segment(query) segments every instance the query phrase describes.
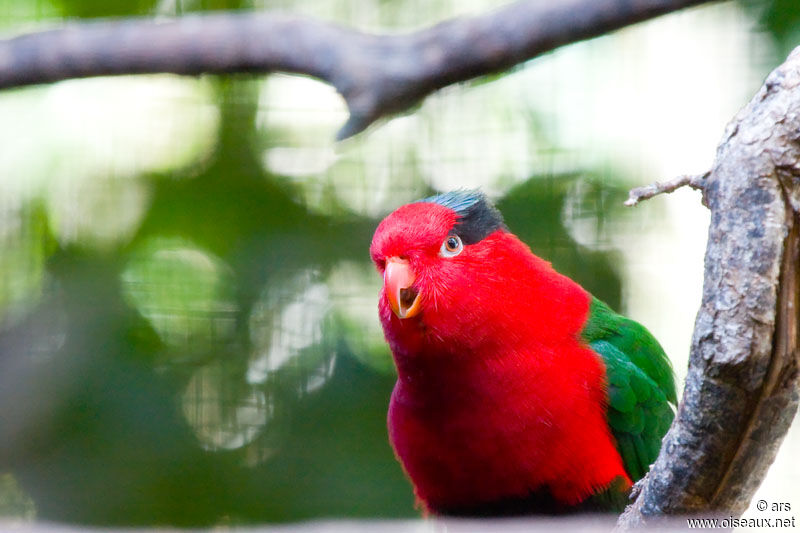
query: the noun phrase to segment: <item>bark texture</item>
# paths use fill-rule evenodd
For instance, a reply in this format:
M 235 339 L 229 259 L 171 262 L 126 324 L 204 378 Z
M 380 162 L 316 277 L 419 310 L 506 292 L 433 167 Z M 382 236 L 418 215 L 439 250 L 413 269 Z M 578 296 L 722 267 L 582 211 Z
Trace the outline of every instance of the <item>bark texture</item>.
M 163 72 L 181 74 L 278 71 L 311 75 L 332 84 L 347 101 L 351 116 L 338 135 L 339 140 L 361 132 L 379 118 L 411 108 L 431 92 L 451 84 L 503 70 L 565 44 L 597 36 L 622 27 L 711 0 L 521 0 L 484 15 L 454 19 L 407 35 L 371 35 L 316 19 L 276 13 L 219 13 L 188 16 L 169 21 L 138 19 L 78 23 L 59 29 L 35 33 L 0 41 L 0 89 L 88 76 Z
M 768 469 L 797 410 L 800 333 L 800 47 L 781 66 L 771 73 L 757 95 L 728 125 L 711 173 L 704 183 L 704 200 L 711 212 L 702 303 L 696 321 L 685 390 L 674 423 L 665 438 L 660 455 L 636 498 L 617 523 L 622 528 L 640 526 L 664 514 L 709 514 L 715 512 L 737 515 L 745 510 Z

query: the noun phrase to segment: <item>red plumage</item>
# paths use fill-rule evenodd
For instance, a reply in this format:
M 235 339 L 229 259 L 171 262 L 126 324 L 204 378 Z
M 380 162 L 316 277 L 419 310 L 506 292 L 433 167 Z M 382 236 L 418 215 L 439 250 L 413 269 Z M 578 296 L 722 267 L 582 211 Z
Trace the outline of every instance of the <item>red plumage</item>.
M 535 256 L 525 244 L 502 228 L 492 232 L 455 257 L 442 257 L 440 249 L 460 217 L 454 210 L 434 202 L 419 202 L 399 208 L 379 225 L 369 251 L 382 274 L 388 258 L 401 258 L 414 270 L 422 310 L 416 317 L 400 319 L 392 310 L 384 288 L 380 294 L 379 313 L 399 374 L 390 402 L 388 421 L 390 441 L 425 508 L 436 512 L 477 506 L 506 499 L 523 498 L 535 491 L 547 491 L 559 504 L 574 506 L 620 477 L 630 484 L 606 420 L 605 368 L 599 357 L 578 337 L 589 315 L 590 295 L 573 281 L 553 270 L 550 264 Z

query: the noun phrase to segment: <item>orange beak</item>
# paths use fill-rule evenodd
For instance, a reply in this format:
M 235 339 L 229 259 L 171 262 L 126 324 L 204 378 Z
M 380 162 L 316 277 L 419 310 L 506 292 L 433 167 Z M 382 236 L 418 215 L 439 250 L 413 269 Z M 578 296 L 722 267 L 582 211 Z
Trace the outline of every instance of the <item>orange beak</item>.
M 384 289 L 390 305 L 396 316 L 402 319 L 412 317 L 418 314 L 421 310 L 419 291 L 413 287 L 415 275 L 407 260 L 391 257 L 386 260 L 386 265 L 384 273 Z

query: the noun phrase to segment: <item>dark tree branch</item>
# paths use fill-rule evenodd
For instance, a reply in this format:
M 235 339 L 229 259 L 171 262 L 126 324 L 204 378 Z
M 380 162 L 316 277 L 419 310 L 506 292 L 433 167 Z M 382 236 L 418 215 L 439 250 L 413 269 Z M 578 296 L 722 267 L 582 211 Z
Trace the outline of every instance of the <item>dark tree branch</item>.
M 629 191 L 629 196 L 624 205 L 630 207 L 636 206 L 640 202 L 661 194 L 671 193 L 680 188 L 687 186 L 697 190 L 702 190 L 704 186 L 704 180 L 709 176 L 710 172 L 704 174 L 696 175 L 683 175 L 666 182 L 655 182 L 652 184 L 635 188 Z
M 79 23 L 60 29 L 19 36 L 0 43 L 0 89 L 90 76 L 164 72 L 189 75 L 208 73 L 283 71 L 314 76 L 332 84 L 345 98 L 351 117 L 338 134 L 339 140 L 361 132 L 379 118 L 408 109 L 430 93 L 451 84 L 503 70 L 562 45 L 593 37 L 628 25 L 711 0 L 528 0 L 516 2 L 483 16 L 454 19 L 417 32 L 395 36 L 375 36 L 310 18 L 274 13 L 224 13 L 193 15 L 165 22 L 148 19 L 132 19 Z
M 718 149 L 716 161 L 704 187 L 704 199 L 711 211 L 702 304 L 697 316 L 684 395 L 660 453 L 634 504 L 625 511 L 618 524 L 622 529 L 638 526 L 663 514 L 742 514 L 761 482 L 797 410 L 800 361 L 800 47 L 781 66 L 772 72 L 757 95 L 731 122 Z

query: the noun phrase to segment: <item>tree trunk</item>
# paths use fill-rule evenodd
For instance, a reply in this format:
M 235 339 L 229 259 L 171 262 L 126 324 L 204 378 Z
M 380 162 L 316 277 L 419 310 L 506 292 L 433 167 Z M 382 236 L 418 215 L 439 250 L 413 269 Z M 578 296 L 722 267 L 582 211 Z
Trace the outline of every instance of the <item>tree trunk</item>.
M 772 73 L 756 96 L 731 122 L 718 149 L 715 164 L 704 184 L 704 201 L 712 213 L 705 259 L 705 275 L 702 304 L 697 316 L 685 389 L 675 420 L 666 436 L 659 456 L 635 501 L 617 522 L 620 528 L 636 527 L 661 514 L 742 514 L 775 456 L 797 410 L 800 316 L 800 47 Z

